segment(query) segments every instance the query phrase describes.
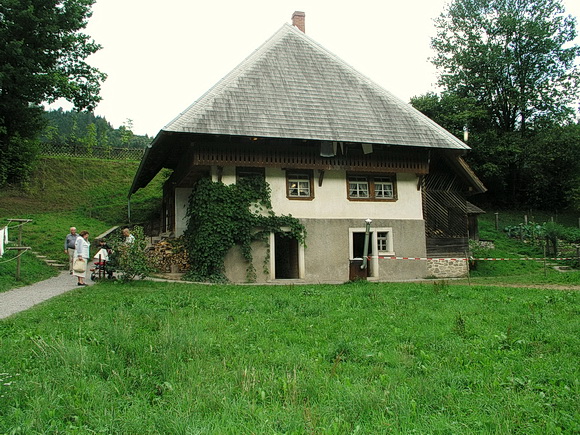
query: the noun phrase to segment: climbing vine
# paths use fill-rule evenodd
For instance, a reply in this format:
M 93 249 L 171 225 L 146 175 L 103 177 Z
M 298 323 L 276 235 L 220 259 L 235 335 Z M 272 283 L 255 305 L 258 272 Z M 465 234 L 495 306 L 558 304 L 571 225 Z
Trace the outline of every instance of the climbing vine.
M 186 215 L 189 220 L 184 236 L 191 268 L 187 278 L 201 281 L 226 282 L 224 261 L 227 253 L 233 246 L 238 245 L 247 264 L 246 275 L 248 281 L 256 281 L 256 272 L 254 267 L 251 244 L 255 241 L 268 242 L 268 237 L 271 232 L 298 240 L 299 243 L 304 244 L 306 235 L 304 226 L 295 218 L 290 215 L 276 216 L 273 212 L 270 199 L 271 191 L 269 184 L 261 177 L 250 177 L 239 180 L 236 184 L 228 185 L 208 179 L 202 179 L 197 182 L 190 196 Z

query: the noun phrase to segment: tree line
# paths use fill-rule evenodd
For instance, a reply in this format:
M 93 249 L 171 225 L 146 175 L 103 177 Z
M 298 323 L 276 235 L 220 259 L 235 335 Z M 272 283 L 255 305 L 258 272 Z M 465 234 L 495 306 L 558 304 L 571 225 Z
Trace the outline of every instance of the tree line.
M 115 148 L 144 148 L 150 144 L 152 139 L 148 136 L 137 135 L 132 132 L 132 122 L 129 118 L 122 126 L 116 129 L 103 117 L 97 116 L 90 112 L 65 111 L 59 109 L 51 111 L 44 112 L 44 117 L 46 121 L 46 126 L 39 135 L 40 142 L 50 144 L 56 147 L 65 146 L 80 146 L 90 150 L 99 147 L 106 149 Z
M 580 55 L 580 47 L 573 43 L 576 36 L 576 18 L 566 14 L 560 0 L 453 0 L 435 21 L 436 33 L 431 42 L 436 54 L 431 60 L 437 68 L 440 93 L 432 92 L 411 98 L 411 105 L 466 142 L 473 149 L 465 158 L 489 190 L 484 200 L 496 206 L 527 207 L 557 210 L 580 206 L 580 127 L 577 121 L 580 83 L 577 60 Z

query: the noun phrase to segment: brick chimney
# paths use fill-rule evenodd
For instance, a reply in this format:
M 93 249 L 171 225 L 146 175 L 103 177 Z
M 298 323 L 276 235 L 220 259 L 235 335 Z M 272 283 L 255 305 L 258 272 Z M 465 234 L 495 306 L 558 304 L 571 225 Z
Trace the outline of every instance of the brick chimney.
M 292 25 L 296 27 L 304 33 L 305 33 L 305 13 L 300 11 L 295 11 L 292 16 Z

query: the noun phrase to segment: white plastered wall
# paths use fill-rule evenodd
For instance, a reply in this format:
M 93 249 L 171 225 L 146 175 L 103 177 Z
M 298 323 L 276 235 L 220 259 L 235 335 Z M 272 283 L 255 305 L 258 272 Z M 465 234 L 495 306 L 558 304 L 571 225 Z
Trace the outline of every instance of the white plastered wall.
M 382 218 L 395 219 L 413 219 L 422 220 L 422 194 L 417 188 L 417 175 L 401 173 L 396 175 L 397 183 L 397 201 L 348 201 L 347 193 L 346 171 L 325 171 L 321 186 L 319 186 L 319 172 L 315 170 L 313 179 L 314 200 L 289 200 L 286 195 L 286 175 L 284 170 L 275 168 L 267 168 L 266 173 L 266 178 L 272 190 L 272 205 L 276 214 L 290 214 L 297 218 L 350 219 Z

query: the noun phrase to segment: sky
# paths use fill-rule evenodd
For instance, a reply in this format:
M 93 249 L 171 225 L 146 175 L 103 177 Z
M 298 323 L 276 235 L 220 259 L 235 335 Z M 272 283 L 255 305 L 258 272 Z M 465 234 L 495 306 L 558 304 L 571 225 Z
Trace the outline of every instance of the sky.
M 434 54 L 430 49 L 430 40 L 435 34 L 434 19 L 444 11 L 447 0 L 360 0 L 355 2 L 343 0 L 248 0 L 244 1 L 220 0 L 97 0 L 85 32 L 104 48 L 87 59 L 89 63 L 108 75 L 100 94 L 102 98 L 94 114 L 104 117 L 116 128 L 131 120 L 134 134 L 154 136 L 165 126 L 233 69 L 286 23 L 290 23 L 294 11 L 305 11 L 305 33 L 360 72 L 407 103 L 411 97 L 436 90 L 436 71 L 428 59 Z M 576 17 L 580 17 L 580 0 L 563 0 L 566 12 Z M 69 104 L 55 103 L 49 107 L 71 109 Z

